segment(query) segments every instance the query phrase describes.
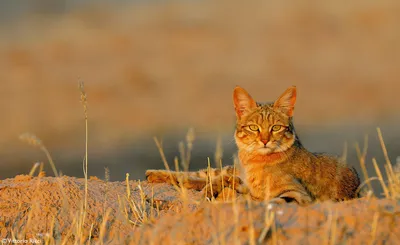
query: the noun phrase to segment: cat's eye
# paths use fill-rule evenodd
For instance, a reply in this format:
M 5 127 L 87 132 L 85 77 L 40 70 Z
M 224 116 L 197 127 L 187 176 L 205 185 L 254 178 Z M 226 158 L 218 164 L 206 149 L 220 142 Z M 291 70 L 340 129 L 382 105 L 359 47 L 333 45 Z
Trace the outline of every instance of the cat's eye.
M 260 128 L 256 125 L 250 125 L 248 126 L 250 130 L 254 131 L 258 131 L 259 129 Z
M 275 125 L 272 127 L 272 131 L 276 131 L 275 132 L 280 130 L 282 127 L 281 125 Z

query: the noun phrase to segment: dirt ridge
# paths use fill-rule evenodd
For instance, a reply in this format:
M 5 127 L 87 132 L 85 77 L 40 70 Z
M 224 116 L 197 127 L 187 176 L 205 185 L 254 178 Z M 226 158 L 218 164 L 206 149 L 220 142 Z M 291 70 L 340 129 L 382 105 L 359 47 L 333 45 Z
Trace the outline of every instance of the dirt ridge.
M 245 244 L 255 242 L 268 243 L 301 244 L 323 242 L 332 242 L 332 244 L 353 243 L 362 244 L 370 242 L 392 244 L 398 243 L 400 238 L 400 201 L 386 199 L 364 198 L 340 203 L 324 202 L 305 207 L 292 205 L 272 206 L 268 203 L 248 201 L 244 198 L 234 202 L 205 202 L 202 193 L 190 190 L 185 191 L 187 198 L 182 198 L 182 191 L 166 184 L 153 184 L 138 181 L 108 182 L 92 177 L 88 182 L 88 211 L 82 227 L 79 224 L 84 198 L 85 179 L 65 176 L 58 179 L 53 177 L 31 177 L 27 175 L 20 175 L 13 178 L 0 181 L 0 237 L 5 238 L 17 237 L 21 239 L 47 239 L 52 243 L 59 244 L 64 241 L 86 243 L 89 236 L 93 244 L 102 240 L 109 244 L 147 244 L 151 242 L 155 244 L 236 244 Z M 135 208 L 143 212 L 134 212 Z M 268 220 L 274 221 L 268 226 Z

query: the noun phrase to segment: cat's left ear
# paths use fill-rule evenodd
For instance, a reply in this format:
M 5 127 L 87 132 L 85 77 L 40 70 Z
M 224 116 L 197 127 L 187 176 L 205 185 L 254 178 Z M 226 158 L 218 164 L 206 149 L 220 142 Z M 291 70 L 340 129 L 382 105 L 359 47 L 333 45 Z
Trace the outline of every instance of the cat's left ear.
M 295 86 L 291 86 L 293 87 L 289 87 L 274 103 L 274 107 L 277 108 L 279 108 L 282 112 L 286 114 L 290 117 L 292 117 L 293 116 L 294 108 L 296 100 L 297 92 L 296 93 L 296 88 Z

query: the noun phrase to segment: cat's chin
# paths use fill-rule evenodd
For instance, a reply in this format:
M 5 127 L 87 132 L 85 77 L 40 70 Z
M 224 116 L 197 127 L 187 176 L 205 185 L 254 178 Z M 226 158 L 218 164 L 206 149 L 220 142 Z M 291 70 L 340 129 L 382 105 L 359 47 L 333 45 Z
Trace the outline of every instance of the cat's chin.
M 257 152 L 263 155 L 267 155 L 273 153 L 273 152 L 270 148 L 262 147 L 260 148 L 259 149 L 258 147 Z

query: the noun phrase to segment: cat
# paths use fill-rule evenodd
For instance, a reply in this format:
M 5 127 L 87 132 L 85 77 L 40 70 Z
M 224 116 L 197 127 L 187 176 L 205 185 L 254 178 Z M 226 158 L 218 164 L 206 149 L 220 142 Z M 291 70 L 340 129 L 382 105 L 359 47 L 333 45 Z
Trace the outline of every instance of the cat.
M 301 205 L 306 205 L 316 201 L 323 201 L 327 200 L 340 201 L 356 198 L 360 181 L 356 170 L 348 166 L 337 158 L 326 154 L 312 153 L 302 146 L 293 124 L 293 113 L 297 95 L 296 86 L 289 87 L 274 103 L 256 103 L 246 90 L 238 86 L 233 91 L 233 101 L 237 119 L 234 137 L 238 150 L 239 167 L 235 168 L 230 166 L 219 169 L 201 170 L 197 172 L 170 172 L 163 170 L 146 170 L 146 177 L 149 182 L 157 182 L 180 183 L 185 187 L 200 190 L 205 188 L 208 180 L 213 179 L 212 183 L 214 192 L 210 195 L 216 195 L 226 186 L 230 186 L 240 193 L 249 193 L 253 199 L 260 200 L 268 199 L 278 203 L 289 202 L 294 202 Z M 232 180 L 236 180 L 236 186 L 232 185 Z M 210 174 L 213 178 L 206 179 Z

